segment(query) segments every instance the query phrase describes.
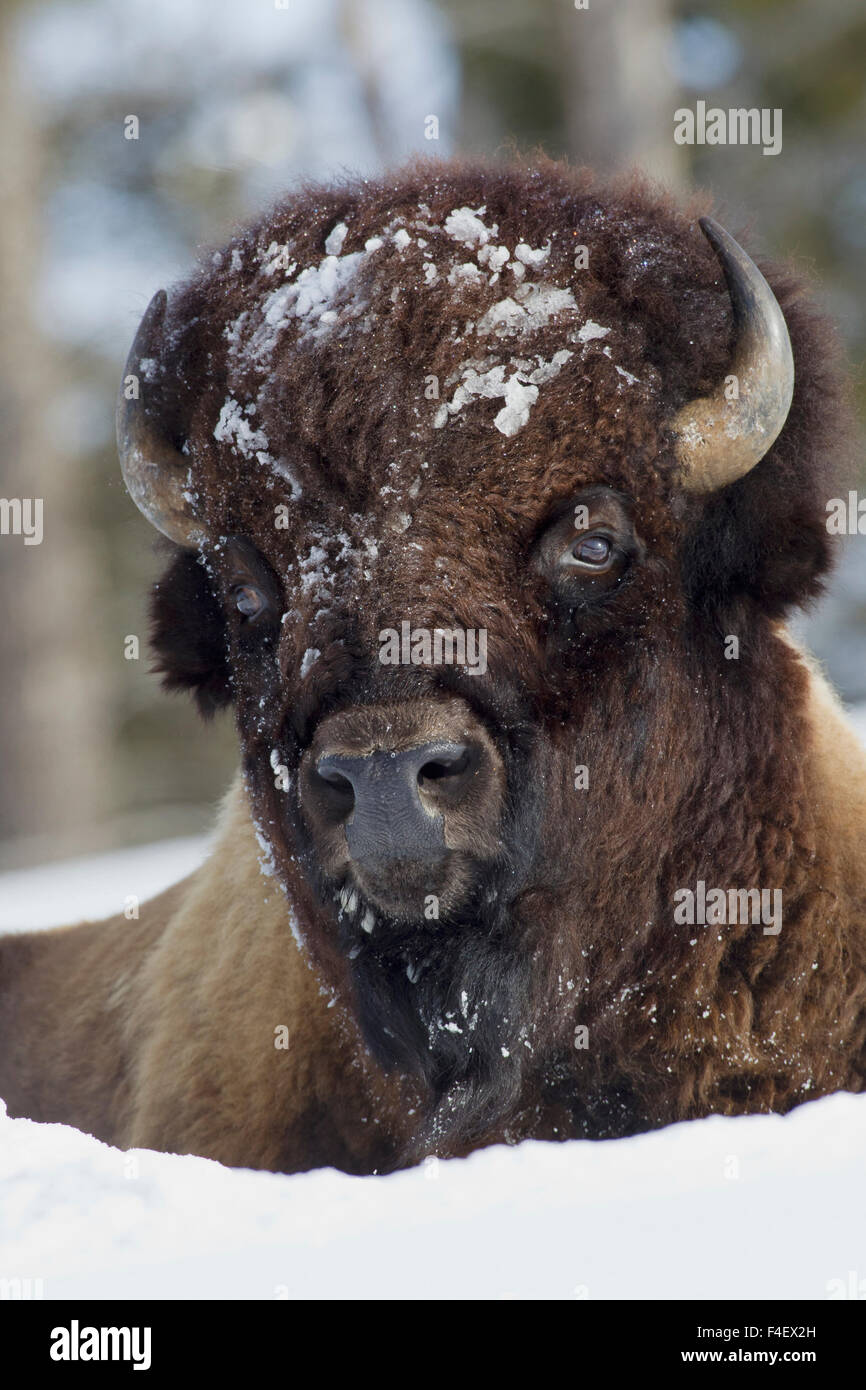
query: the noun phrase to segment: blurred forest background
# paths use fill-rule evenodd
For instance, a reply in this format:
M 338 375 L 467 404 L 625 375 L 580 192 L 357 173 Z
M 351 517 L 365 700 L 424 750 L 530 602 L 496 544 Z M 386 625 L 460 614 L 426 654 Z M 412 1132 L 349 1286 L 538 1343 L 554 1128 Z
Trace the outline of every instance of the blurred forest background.
M 220 243 L 237 221 L 263 206 L 301 175 L 378 169 L 415 151 L 499 156 L 536 147 L 607 171 L 636 163 L 673 186 L 712 188 L 728 226 L 753 226 L 759 248 L 796 257 L 818 277 L 820 297 L 841 325 L 863 398 L 866 336 L 866 8 L 861 0 L 590 0 L 586 10 L 561 0 L 0 0 L 0 336 L 1 496 L 44 498 L 44 542 L 26 547 L 21 537 L 0 537 L 0 869 L 204 828 L 236 762 L 230 716 L 205 729 L 186 700 L 161 694 L 146 651 L 146 593 L 159 568 L 152 533 L 126 496 L 119 477 L 113 435 L 114 397 L 127 348 L 151 293 L 185 273 L 197 246 Z M 866 545 L 853 539 L 829 600 L 804 628 L 847 700 L 866 700 Z M 711 105 L 782 108 L 784 150 L 773 158 L 756 147 L 681 147 L 673 142 L 674 111 L 701 98 Z M 129 634 L 141 638 L 140 660 L 123 655 Z M 439 117 L 438 141 L 425 140 L 425 116 Z M 129 115 L 139 118 L 138 139 L 127 139 Z

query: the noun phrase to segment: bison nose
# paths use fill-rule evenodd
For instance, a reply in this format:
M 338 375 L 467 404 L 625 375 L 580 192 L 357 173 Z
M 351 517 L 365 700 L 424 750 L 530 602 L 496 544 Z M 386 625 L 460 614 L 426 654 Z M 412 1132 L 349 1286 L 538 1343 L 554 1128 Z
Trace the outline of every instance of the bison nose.
M 504 760 L 490 731 L 462 699 L 450 698 L 359 704 L 325 714 L 301 760 L 297 784 L 299 808 L 308 839 L 304 854 L 324 877 L 345 886 L 347 873 L 367 897 L 388 912 L 404 916 L 415 912 L 421 891 L 435 891 L 448 909 L 472 891 L 474 868 L 493 859 L 501 850 L 500 833 L 505 809 L 506 775 Z
M 323 750 L 315 762 L 315 774 L 308 782 L 307 795 L 317 801 L 316 809 L 325 819 L 343 824 L 351 858 L 359 863 L 382 864 L 399 860 L 434 863 L 443 859 L 448 852 L 444 832 L 444 814 L 457 807 L 471 794 L 482 754 L 481 748 L 473 743 L 439 740 L 399 750 L 377 749 L 361 757 Z

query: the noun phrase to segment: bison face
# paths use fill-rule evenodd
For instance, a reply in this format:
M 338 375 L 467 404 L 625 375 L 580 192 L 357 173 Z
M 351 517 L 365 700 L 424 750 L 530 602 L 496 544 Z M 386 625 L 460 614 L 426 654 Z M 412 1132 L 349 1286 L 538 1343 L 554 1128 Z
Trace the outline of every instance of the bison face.
M 379 1062 L 420 1076 L 433 1096 L 436 1125 L 470 1140 L 513 1111 L 531 1073 L 555 1090 L 579 1009 L 610 1019 L 592 988 L 634 976 L 634 951 L 651 954 L 670 874 L 690 871 L 671 849 L 673 828 L 693 826 L 719 716 L 708 668 L 720 684 L 722 706 L 733 698 L 720 644 L 744 603 L 766 623 L 815 588 L 827 548 L 791 462 L 782 480 L 755 466 L 781 431 L 791 402 L 794 370 L 786 322 L 768 284 L 734 240 L 708 220 L 701 230 L 642 195 L 605 204 L 563 172 L 463 172 L 300 197 L 248 232 L 171 299 L 154 299 L 130 356 L 118 424 L 127 486 L 146 515 L 180 547 L 155 596 L 155 642 L 168 684 L 193 688 L 204 712 L 234 702 L 248 792 L 267 871 L 277 874 L 295 907 L 302 940 L 331 987 L 350 1003 Z M 773 517 L 773 546 L 761 532 Z

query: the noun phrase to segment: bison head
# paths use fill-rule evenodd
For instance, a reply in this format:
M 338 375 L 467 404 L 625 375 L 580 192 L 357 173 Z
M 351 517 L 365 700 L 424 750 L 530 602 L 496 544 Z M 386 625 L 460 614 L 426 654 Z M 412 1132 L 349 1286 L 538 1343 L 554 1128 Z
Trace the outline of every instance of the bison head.
M 624 1132 L 647 1121 L 634 1076 L 670 1089 L 670 1062 L 726 1036 L 715 995 L 747 974 L 768 939 L 737 931 L 721 945 L 672 925 L 672 892 L 700 878 L 748 884 L 801 849 L 797 765 L 771 758 L 797 735 L 799 673 L 775 626 L 788 607 L 817 593 L 829 556 L 823 512 L 835 389 L 823 331 L 783 273 L 766 278 L 723 228 L 634 184 L 604 188 L 554 165 L 498 170 L 424 164 L 384 181 L 306 189 L 237 237 L 170 297 L 155 296 L 132 348 L 118 414 L 123 473 L 135 502 L 177 549 L 154 598 L 156 648 L 169 685 L 193 690 L 204 713 L 234 703 L 246 786 L 266 865 L 287 891 L 303 946 L 328 986 L 350 1005 L 378 1062 L 420 1079 L 438 1130 L 469 1140 L 536 1106 L 559 1132 Z M 669 1004 L 671 977 L 696 997 L 687 1021 Z M 574 1047 L 577 1028 L 589 1028 L 590 1048 Z

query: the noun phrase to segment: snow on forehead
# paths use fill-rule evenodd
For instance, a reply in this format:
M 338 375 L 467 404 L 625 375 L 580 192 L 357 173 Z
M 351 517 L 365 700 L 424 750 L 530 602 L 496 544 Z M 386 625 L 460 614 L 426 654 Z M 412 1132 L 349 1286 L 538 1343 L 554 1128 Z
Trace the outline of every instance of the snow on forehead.
M 348 230 L 347 225 L 343 222 L 338 222 L 328 235 L 325 241 L 325 250 L 328 256 L 339 256 Z
M 496 242 L 499 224 L 482 220 L 487 206 L 454 208 L 439 225 L 430 224 L 430 208 L 421 203 L 416 218 L 397 216 L 377 234 L 367 238 L 361 250 L 345 251 L 344 246 L 352 228 L 344 219 L 336 222 L 324 236 L 324 256 L 311 264 L 301 267 L 291 245 L 272 241 L 259 251 L 260 277 L 271 284 L 259 299 L 261 322 L 251 333 L 248 313 L 243 313 L 225 330 L 230 349 L 258 362 L 266 362 L 280 334 L 293 320 L 299 325 L 301 338 L 342 335 L 350 328 L 369 329 L 376 318 L 355 290 L 358 272 L 380 253 L 402 255 L 411 250 L 419 263 L 418 283 L 426 288 L 436 283 L 442 273 L 452 287 L 461 282 L 496 284 L 507 270 L 519 298 L 525 272 L 541 268 L 550 253 L 550 242 L 538 249 L 518 240 L 514 248 Z M 539 327 L 543 294 L 536 294 L 535 309 L 527 305 L 512 316 L 511 329 Z M 542 286 L 522 289 L 527 298 L 547 288 L 550 311 L 573 304 L 570 292 Z M 436 232 L 441 240 L 436 255 L 423 231 Z M 441 242 L 442 234 L 456 244 L 453 256 Z M 475 260 L 465 260 L 466 248 L 475 255 Z M 513 301 L 507 298 L 506 315 Z
M 233 453 L 248 460 L 253 459 L 290 484 L 292 497 L 299 497 L 302 491 L 285 460 L 272 456 L 268 439 L 263 430 L 255 426 L 251 418 L 256 415 L 257 407 L 253 401 L 242 408 L 237 400 L 229 396 L 221 407 L 219 418 L 213 432 L 213 437 L 230 448 Z
M 503 298 L 493 305 L 478 322 L 477 331 L 482 334 L 501 333 L 508 335 L 525 333 L 544 326 L 557 314 L 570 311 L 577 313 L 578 307 L 571 290 L 545 284 L 523 283 L 514 291 L 514 295 Z
M 482 205 L 475 211 L 466 206 L 454 209 L 445 219 L 444 228 L 447 234 L 455 240 L 469 247 L 482 246 L 498 233 L 498 225 L 494 224 L 490 230 L 480 218 L 486 211 L 486 205 Z
M 537 355 L 534 360 L 512 359 L 507 364 L 499 362 L 493 357 L 465 362 L 456 374 L 449 378 L 446 384 L 451 385 L 459 378 L 459 383 L 451 399 L 440 406 L 433 421 L 434 428 L 441 428 L 467 404 L 475 398 L 503 398 L 504 404 L 494 418 L 494 425 L 505 437 L 512 437 L 527 423 L 532 407 L 538 399 L 540 386 L 556 377 L 574 353 L 568 349 L 561 349 L 548 361 Z
M 497 299 L 476 319 L 466 318 L 464 335 L 486 341 L 483 371 L 477 358 L 467 358 L 448 383 L 459 382 L 453 398 L 438 407 L 432 425 L 440 429 L 473 399 L 500 397 L 505 403 L 494 419 L 495 427 L 510 437 L 527 422 L 541 385 L 555 377 L 575 352 L 582 353 L 611 330 L 590 320 L 583 321 L 571 287 L 556 284 L 544 277 L 556 232 L 539 248 L 521 238 L 499 243 L 499 223 L 487 217 L 487 205 L 454 207 L 434 224 L 429 206 L 421 202 L 415 211 L 396 215 L 358 249 L 352 250 L 352 217 L 338 221 L 324 235 L 323 256 L 304 266 L 291 246 L 271 243 L 259 251 L 259 275 L 264 285 L 256 310 L 243 312 L 225 329 L 230 352 L 265 369 L 282 333 L 293 323 L 300 343 L 369 332 L 391 306 L 384 294 L 379 301 L 363 270 L 398 256 L 415 287 L 441 295 L 446 285 L 457 306 L 467 293 L 475 295 L 482 286 L 499 287 Z M 550 359 L 505 357 L 495 349 L 554 323 L 561 326 L 563 347 Z M 220 421 L 223 433 L 233 426 L 234 444 L 249 444 L 242 421 Z M 633 381 L 629 374 L 617 368 L 620 383 Z M 392 302 L 400 291 L 393 287 L 389 296 Z

